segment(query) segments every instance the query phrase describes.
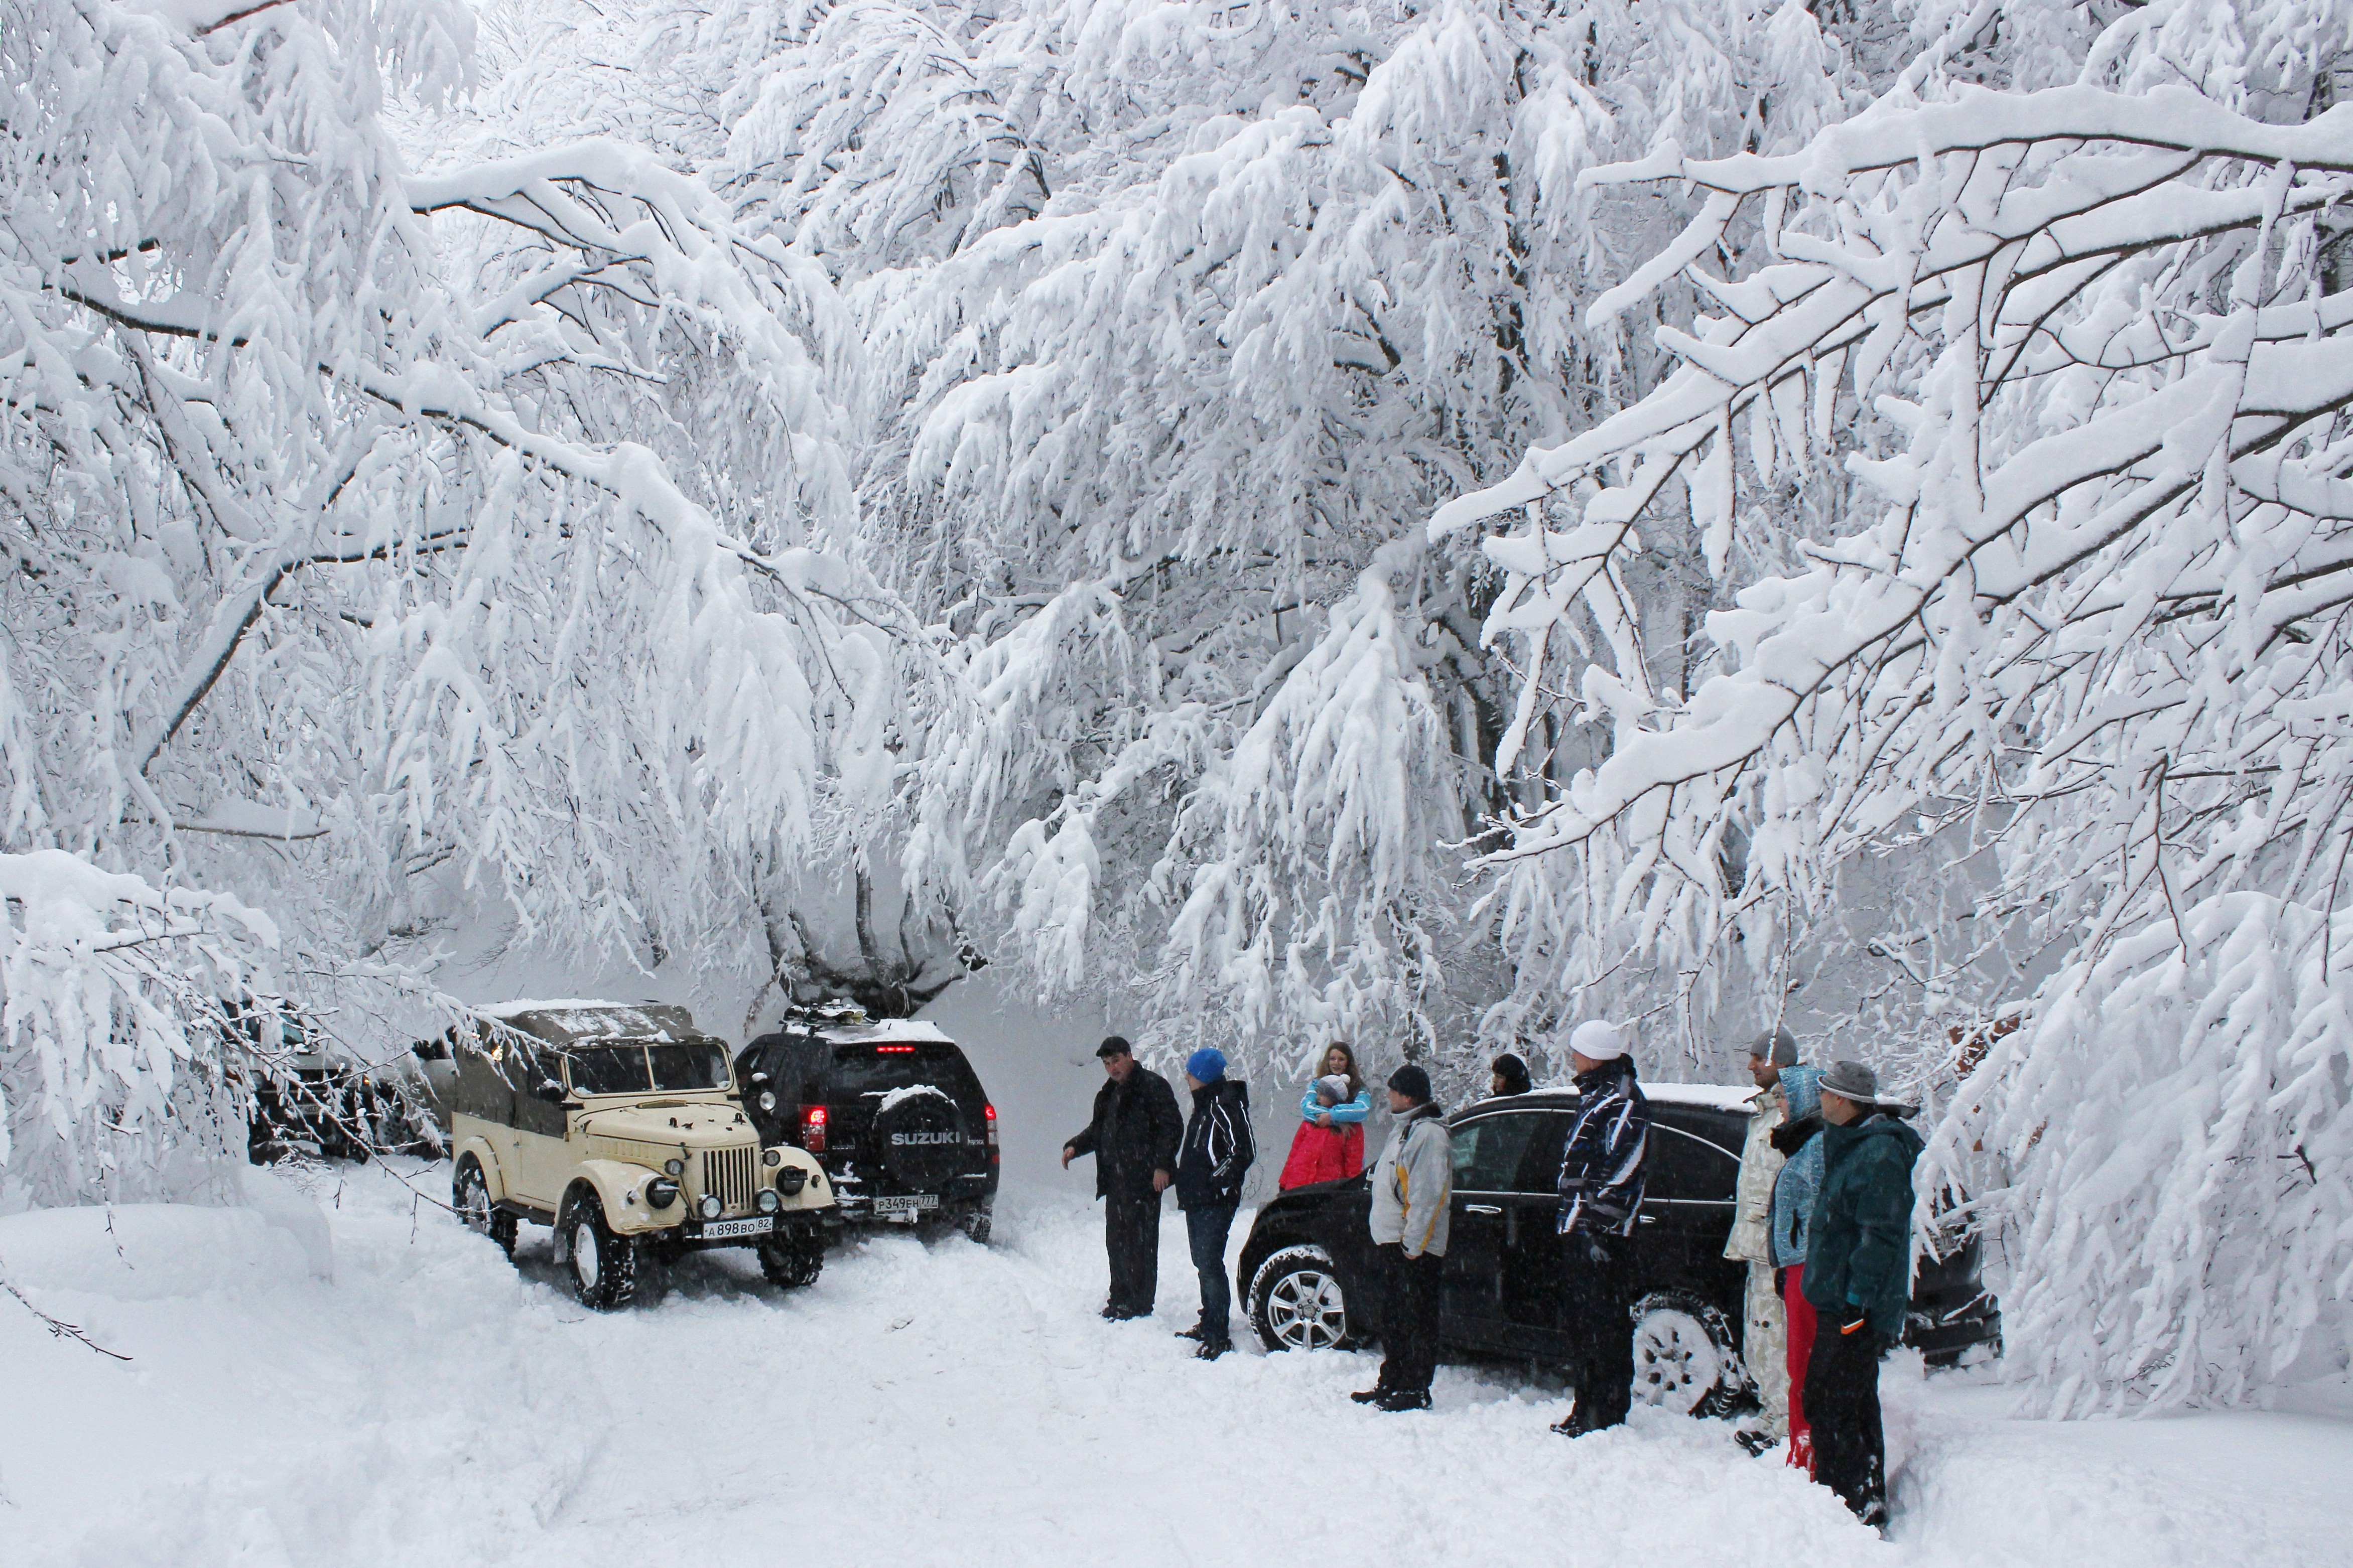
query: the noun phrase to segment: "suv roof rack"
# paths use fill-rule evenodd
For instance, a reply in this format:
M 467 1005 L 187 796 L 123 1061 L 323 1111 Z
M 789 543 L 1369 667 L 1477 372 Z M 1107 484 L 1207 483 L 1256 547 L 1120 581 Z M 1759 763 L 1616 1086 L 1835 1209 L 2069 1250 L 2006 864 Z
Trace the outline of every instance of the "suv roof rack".
M 854 1002 L 834 997 L 817 1002 L 809 1003 L 788 1002 L 785 1010 L 784 1021 L 822 1025 L 861 1025 L 871 1021 L 865 1008 Z

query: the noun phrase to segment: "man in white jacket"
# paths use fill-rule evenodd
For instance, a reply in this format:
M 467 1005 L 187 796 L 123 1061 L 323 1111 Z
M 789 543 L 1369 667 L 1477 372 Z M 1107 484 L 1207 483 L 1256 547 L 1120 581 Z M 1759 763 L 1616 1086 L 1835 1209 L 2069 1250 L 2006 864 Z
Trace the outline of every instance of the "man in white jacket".
M 1451 1144 L 1440 1109 L 1432 1102 L 1430 1080 L 1422 1068 L 1408 1063 L 1391 1075 L 1388 1086 L 1391 1110 L 1396 1119 L 1388 1142 L 1371 1171 L 1370 1234 L 1382 1261 L 1388 1297 L 1382 1323 L 1385 1358 L 1375 1387 L 1351 1396 L 1386 1411 L 1428 1409 L 1435 1364 L 1442 1260 L 1448 1246 L 1451 1187 Z
M 1743 1047 L 1748 1070 L 1757 1088 L 1740 1164 L 1734 1221 L 1724 1256 L 1747 1265 L 1749 1275 L 1745 1303 L 1744 1362 L 1762 1400 L 1761 1432 L 1750 1444 L 1755 1452 L 1788 1440 L 1788 1384 L 1786 1315 L 1770 1247 L 1770 1211 L 1776 1179 L 1785 1161 L 1770 1136 L 1785 1121 L 1786 1104 L 1779 1087 L 1780 1069 L 1797 1063 L 1797 1041 L 1784 1027 L 1766 1031 Z

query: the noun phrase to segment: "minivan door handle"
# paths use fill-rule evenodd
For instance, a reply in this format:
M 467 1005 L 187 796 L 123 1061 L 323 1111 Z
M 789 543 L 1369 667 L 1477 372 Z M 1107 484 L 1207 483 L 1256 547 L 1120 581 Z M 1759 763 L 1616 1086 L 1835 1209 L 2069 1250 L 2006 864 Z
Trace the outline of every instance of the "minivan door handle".
M 1464 1208 L 1466 1213 L 1471 1214 L 1492 1215 L 1501 1215 L 1503 1211 L 1499 1205 L 1481 1204 L 1465 1204 Z

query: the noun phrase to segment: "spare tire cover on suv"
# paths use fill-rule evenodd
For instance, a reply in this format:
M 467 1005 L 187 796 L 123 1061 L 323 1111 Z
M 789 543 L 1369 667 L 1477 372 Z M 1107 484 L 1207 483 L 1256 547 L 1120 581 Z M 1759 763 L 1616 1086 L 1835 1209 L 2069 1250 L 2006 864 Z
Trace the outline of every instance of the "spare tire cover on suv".
M 942 1089 L 921 1083 L 892 1090 L 882 1096 L 873 1122 L 872 1147 L 889 1179 L 902 1188 L 921 1190 L 941 1188 L 964 1167 L 962 1115 L 955 1102 Z

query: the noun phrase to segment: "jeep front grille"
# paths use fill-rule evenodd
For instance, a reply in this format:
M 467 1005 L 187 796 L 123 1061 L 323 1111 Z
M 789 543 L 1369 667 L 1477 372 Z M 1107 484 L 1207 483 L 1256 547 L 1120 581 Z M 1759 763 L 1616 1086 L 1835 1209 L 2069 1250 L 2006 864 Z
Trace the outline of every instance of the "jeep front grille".
M 719 1194 L 728 1213 L 749 1211 L 754 1205 L 759 1155 L 756 1146 L 706 1151 L 702 1155 L 702 1192 Z

